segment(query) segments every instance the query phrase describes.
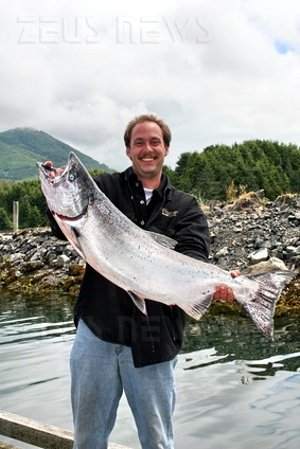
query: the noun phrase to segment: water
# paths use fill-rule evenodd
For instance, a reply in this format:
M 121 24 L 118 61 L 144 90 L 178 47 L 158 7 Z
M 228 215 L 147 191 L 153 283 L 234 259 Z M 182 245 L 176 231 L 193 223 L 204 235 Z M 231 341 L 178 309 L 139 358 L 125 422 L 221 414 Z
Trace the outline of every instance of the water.
M 299 314 L 276 319 L 275 342 L 270 343 L 253 328 L 248 319 L 237 316 L 207 314 L 199 324 L 192 323 L 187 326 L 185 344 L 176 369 L 177 387 L 177 404 L 174 419 L 176 449 L 251 449 L 259 447 L 266 449 L 300 449 L 300 337 Z M 52 298 L 36 300 L 19 298 L 0 298 L 0 409 L 72 430 L 72 423 L 69 393 L 70 383 L 68 362 L 70 350 L 75 333 L 72 318 L 73 301 L 68 298 Z M 111 437 L 112 441 L 137 449 L 139 445 L 133 420 L 125 399 L 122 397 L 116 426 Z M 14 443 L 23 448 L 33 448 L 23 443 Z

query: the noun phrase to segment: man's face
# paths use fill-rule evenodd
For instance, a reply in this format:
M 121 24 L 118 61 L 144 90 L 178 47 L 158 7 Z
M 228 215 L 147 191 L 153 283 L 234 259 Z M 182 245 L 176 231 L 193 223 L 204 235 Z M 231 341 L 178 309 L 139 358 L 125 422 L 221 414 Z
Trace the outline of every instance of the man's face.
M 131 160 L 133 169 L 137 175 L 142 180 L 144 178 L 151 179 L 160 177 L 165 157 L 168 153 L 168 149 L 165 145 L 163 139 L 162 130 L 155 122 L 147 121 L 138 124 L 132 129 L 130 145 L 126 150 L 127 155 Z

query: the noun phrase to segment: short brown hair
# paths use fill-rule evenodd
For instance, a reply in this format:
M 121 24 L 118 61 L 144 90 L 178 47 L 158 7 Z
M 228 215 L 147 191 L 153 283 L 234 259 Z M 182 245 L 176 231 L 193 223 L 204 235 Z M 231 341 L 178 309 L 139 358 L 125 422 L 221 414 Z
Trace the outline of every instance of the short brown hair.
M 134 126 L 140 123 L 146 122 L 147 121 L 156 123 L 161 129 L 162 131 L 163 139 L 164 143 L 167 148 L 170 146 L 171 139 L 172 137 L 170 129 L 166 123 L 162 120 L 152 114 L 145 114 L 138 116 L 133 119 L 129 122 L 127 126 L 124 134 L 124 138 L 125 146 L 128 148 L 130 145 L 131 136 Z

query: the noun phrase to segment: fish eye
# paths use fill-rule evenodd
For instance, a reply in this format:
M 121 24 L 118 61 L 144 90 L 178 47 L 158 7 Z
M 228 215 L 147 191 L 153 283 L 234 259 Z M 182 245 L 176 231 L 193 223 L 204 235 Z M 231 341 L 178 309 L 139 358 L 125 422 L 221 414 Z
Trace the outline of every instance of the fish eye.
M 94 200 L 93 196 L 90 196 L 88 200 L 88 203 L 91 205 L 94 201 Z
M 69 174 L 69 179 L 72 183 L 75 179 L 75 176 L 73 174 Z

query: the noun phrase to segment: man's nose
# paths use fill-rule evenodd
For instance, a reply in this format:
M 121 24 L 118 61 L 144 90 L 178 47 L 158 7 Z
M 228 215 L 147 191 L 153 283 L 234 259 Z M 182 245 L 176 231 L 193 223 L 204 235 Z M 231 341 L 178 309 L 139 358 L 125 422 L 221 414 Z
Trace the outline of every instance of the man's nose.
M 150 150 L 152 150 L 151 142 L 149 141 L 145 141 L 145 149 Z

